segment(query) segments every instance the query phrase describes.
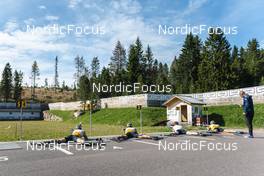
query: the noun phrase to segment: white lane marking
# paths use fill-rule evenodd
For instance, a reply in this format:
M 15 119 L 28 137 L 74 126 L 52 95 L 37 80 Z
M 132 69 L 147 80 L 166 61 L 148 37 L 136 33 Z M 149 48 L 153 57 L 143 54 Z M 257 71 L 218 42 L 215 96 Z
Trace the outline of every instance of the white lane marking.
M 73 155 L 73 153 L 60 147 L 55 146 L 55 149 L 59 150 L 64 153 L 68 155 Z
M 135 142 L 142 143 L 152 145 L 159 146 L 159 144 L 155 143 L 148 142 L 144 141 L 135 140 L 131 140 Z
M 8 161 L 8 156 L 1 156 L 0 158 L 0 162 L 3 161 Z
M 234 139 L 234 137 L 230 136 L 220 136 L 227 139 Z
M 189 136 L 187 137 L 193 138 L 206 140 L 210 140 L 214 141 L 216 139 L 212 138 L 205 137 L 193 136 Z
M 113 145 L 113 149 L 116 150 L 122 150 L 123 148 L 124 147 L 114 146 Z

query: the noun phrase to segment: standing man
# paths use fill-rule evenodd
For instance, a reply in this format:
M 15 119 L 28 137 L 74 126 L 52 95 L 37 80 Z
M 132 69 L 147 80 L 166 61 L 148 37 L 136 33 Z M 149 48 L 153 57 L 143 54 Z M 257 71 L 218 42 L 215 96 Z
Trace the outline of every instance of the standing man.
M 240 94 L 240 96 L 243 100 L 243 105 L 242 103 L 243 111 L 243 115 L 245 115 L 245 118 L 247 126 L 249 131 L 249 135 L 244 137 L 247 138 L 254 138 L 253 135 L 253 127 L 252 123 L 254 115 L 254 107 L 253 103 L 252 96 L 247 95 L 242 89 L 239 94 Z

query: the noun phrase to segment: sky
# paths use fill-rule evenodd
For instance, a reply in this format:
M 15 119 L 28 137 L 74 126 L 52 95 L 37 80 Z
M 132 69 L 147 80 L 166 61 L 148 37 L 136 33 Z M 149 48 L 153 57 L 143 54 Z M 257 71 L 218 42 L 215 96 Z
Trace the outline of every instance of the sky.
M 59 59 L 59 82 L 65 81 L 69 86 L 73 85 L 74 76 L 74 58 L 78 55 L 84 57 L 87 65 L 90 65 L 93 57 L 97 56 L 100 61 L 100 67 L 108 66 L 112 52 L 117 41 L 120 40 L 128 53 L 129 46 L 139 37 L 142 41 L 144 48 L 149 44 L 153 52 L 155 58 L 161 62 L 171 64 L 174 57 L 179 55 L 186 35 L 183 28 L 187 26 L 191 28 L 203 26 L 205 30 L 199 33 L 199 37 L 204 41 L 208 35 L 207 31 L 208 27 L 220 27 L 226 30 L 226 36 L 231 45 L 245 46 L 250 39 L 255 38 L 259 41 L 260 47 L 264 48 L 264 17 L 263 13 L 264 1 L 260 0 L 222 0 L 220 1 L 212 0 L 108 0 L 6 0 L 0 2 L 1 9 L 0 14 L 0 73 L 8 61 L 14 69 L 21 70 L 24 74 L 24 83 L 31 84 L 30 78 L 31 66 L 34 60 L 38 62 L 40 73 L 38 85 L 43 85 L 46 77 L 48 80 L 49 84 L 54 84 L 54 59 L 57 55 Z M 62 29 L 61 33 L 50 27 L 55 27 Z M 63 30 L 67 28 L 71 30 Z

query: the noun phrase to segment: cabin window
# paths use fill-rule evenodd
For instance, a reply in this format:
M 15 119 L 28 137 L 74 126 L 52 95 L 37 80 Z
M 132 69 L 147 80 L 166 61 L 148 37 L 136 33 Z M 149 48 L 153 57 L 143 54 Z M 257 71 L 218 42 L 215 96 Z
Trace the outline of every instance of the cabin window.
M 199 108 L 198 107 L 194 107 L 194 113 L 197 114 L 199 113 Z
M 9 112 L 10 115 L 12 115 L 12 112 Z
M 34 113 L 35 112 L 31 112 L 32 116 Z
M 180 107 L 176 107 L 176 110 L 180 110 Z

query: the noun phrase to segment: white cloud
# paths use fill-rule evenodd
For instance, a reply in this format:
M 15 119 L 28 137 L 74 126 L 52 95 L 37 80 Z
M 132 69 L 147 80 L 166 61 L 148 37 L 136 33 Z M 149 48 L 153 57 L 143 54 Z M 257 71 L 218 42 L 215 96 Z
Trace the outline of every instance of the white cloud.
M 139 13 L 142 7 L 141 6 L 138 1 L 134 0 L 125 0 L 127 1 L 121 0 L 117 0 L 119 1 L 112 1 L 111 3 L 112 7 L 116 12 L 120 12 L 124 13 L 133 14 Z
M 40 9 L 43 10 L 47 9 L 46 8 L 46 6 L 42 5 L 41 5 L 37 7 Z
M 158 31 L 157 27 L 147 23 L 140 13 L 142 8 L 138 2 L 134 0 L 127 1 L 118 1 L 106 3 L 100 3 L 92 4 L 83 8 L 90 8 L 97 9 L 95 25 L 104 26 L 106 30 L 105 36 L 85 36 L 78 38 L 74 36 L 62 36 L 52 35 L 45 30 L 41 30 L 37 33 L 33 33 L 22 31 L 18 29 L 14 30 L 10 33 L 0 31 L 0 57 L 3 62 L 9 61 L 14 64 L 14 66 L 27 74 L 26 82 L 30 83 L 28 79 L 31 65 L 34 59 L 36 59 L 40 66 L 42 83 L 46 76 L 51 82 L 54 67 L 53 54 L 59 56 L 62 72 L 60 76 L 60 80 L 66 80 L 67 84 L 72 84 L 74 69 L 73 62 L 73 58 L 78 54 L 82 56 L 86 59 L 87 65 L 90 65 L 90 59 L 95 56 L 98 56 L 101 62 L 101 68 L 109 63 L 109 59 L 111 55 L 117 40 L 120 40 L 127 50 L 128 50 L 130 44 L 134 43 L 138 35 L 146 48 L 147 44 L 150 44 L 155 57 L 161 61 L 165 61 L 169 63 L 173 58 L 179 48 L 178 43 L 169 36 L 158 35 Z M 74 25 L 86 25 L 92 16 L 80 12 L 79 17 Z M 79 3 L 85 3 L 80 0 L 71 0 L 68 5 L 71 9 L 77 7 Z M 44 18 L 47 20 L 58 20 L 60 17 L 48 15 Z M 36 21 L 32 17 L 24 21 L 24 24 L 32 24 Z M 48 59 L 46 55 L 50 56 Z
M 101 10 L 97 13 L 97 21 L 96 25 L 105 27 L 106 33 L 102 37 L 98 37 L 87 42 L 87 38 L 80 38 L 78 42 L 82 42 L 87 43 L 87 47 L 85 47 L 86 53 L 89 54 L 89 57 L 98 56 L 101 61 L 102 66 L 106 66 L 108 62 L 117 40 L 120 40 L 125 47 L 129 50 L 129 45 L 135 42 L 137 36 L 139 36 L 143 43 L 145 48 L 149 43 L 154 53 L 156 58 L 162 61 L 170 62 L 174 57 L 180 47 L 177 41 L 172 40 L 170 36 L 163 36 L 158 34 L 158 30 L 157 26 L 152 26 L 146 23 L 140 14 L 142 7 L 137 1 L 133 0 L 127 1 L 113 1 L 107 4 L 97 3 L 95 8 L 94 4 L 89 1 L 89 5 L 84 8 L 104 9 L 106 7 L 108 8 L 105 11 Z M 78 24 L 83 25 L 91 18 L 91 14 L 88 19 L 85 15 L 78 19 Z M 83 1 L 82 3 L 87 3 L 87 1 Z M 82 49 L 79 46 L 78 49 Z
M 25 20 L 24 19 L 24 23 L 27 25 L 32 25 L 36 20 L 33 18 L 29 18 Z
M 259 44 L 260 48 L 264 48 L 264 40 L 263 40 L 259 42 Z
M 74 9 L 78 4 L 82 2 L 82 0 L 69 0 L 68 7 L 72 9 Z
M 188 6 L 189 9 L 194 10 L 198 9 L 206 3 L 209 1 L 207 0 L 190 0 Z
M 24 32 L 20 30 L 16 30 L 10 34 L 9 33 L 1 32 L 0 33 L 1 46 L 8 46 L 17 48 L 23 50 L 42 51 L 55 51 L 63 46 L 63 43 L 56 42 L 57 38 L 54 34 L 53 36 L 44 30 L 36 32 L 38 33 Z
M 197 10 L 207 3 L 209 0 L 189 0 L 188 5 L 188 6 L 181 14 L 182 17 L 185 16 L 189 15 Z
M 4 63 L 10 62 L 14 69 L 22 70 L 25 74 L 25 82 L 29 83 L 30 70 L 32 62 L 36 59 L 37 61 L 41 63 L 41 68 L 47 72 L 52 70 L 49 69 L 54 65 L 48 61 L 52 58 L 43 58 L 42 54 L 49 53 L 64 54 L 69 51 L 70 45 L 62 41 L 58 41 L 59 37 L 55 35 L 51 35 L 44 30 L 41 30 L 37 33 L 26 32 L 28 31 L 14 30 L 16 31 L 8 32 L 0 31 L 0 54 L 1 62 Z M 1 64 L 0 69 L 2 71 L 4 64 Z
M 57 16 L 50 15 L 46 15 L 45 18 L 46 20 L 51 21 L 55 21 L 59 19 L 59 17 Z
M 15 30 L 19 27 L 16 20 L 15 19 L 11 19 L 9 20 L 5 23 L 4 30 L 6 32 L 11 32 Z

